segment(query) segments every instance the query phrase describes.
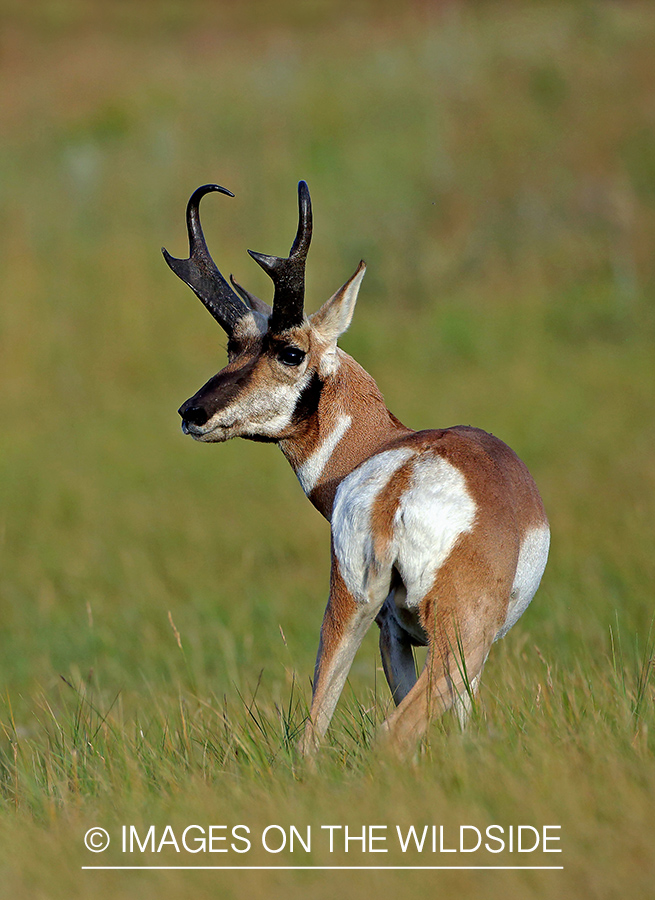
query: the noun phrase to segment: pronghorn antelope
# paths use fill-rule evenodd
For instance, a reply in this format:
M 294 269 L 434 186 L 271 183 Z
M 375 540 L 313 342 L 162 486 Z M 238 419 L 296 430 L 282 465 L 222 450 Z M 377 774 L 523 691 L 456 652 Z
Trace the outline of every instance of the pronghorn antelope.
M 299 226 L 289 257 L 281 258 L 247 251 L 272 279 L 275 288 L 272 307 L 247 291 L 231 277 L 231 288 L 214 264 L 206 245 L 199 217 L 200 198 L 212 191 L 235 196 L 214 183 L 200 187 L 191 195 L 186 213 L 191 257 L 178 260 L 163 250 L 168 266 L 192 289 L 228 335 L 228 364 L 181 406 L 182 430 L 198 441 L 219 442 L 235 437 L 278 443 L 310 501 L 331 524 L 332 558 L 329 598 L 322 625 L 313 684 L 313 698 L 302 747 L 308 753 L 325 734 L 358 647 L 374 619 L 379 627 L 382 664 L 396 707 L 382 726 L 397 747 L 409 747 L 423 734 L 431 717 L 453 706 L 464 723 L 492 642 L 505 635 L 531 602 L 546 566 L 550 530 L 539 493 L 526 467 L 506 444 L 484 431 L 466 426 L 416 432 L 403 425 L 387 408 L 374 379 L 336 344 L 349 325 L 366 265 L 361 261 L 355 273 L 318 311 L 307 317 L 304 312 L 304 274 L 313 227 L 309 187 L 299 182 Z M 426 664 L 417 678 L 412 645 L 428 646 Z

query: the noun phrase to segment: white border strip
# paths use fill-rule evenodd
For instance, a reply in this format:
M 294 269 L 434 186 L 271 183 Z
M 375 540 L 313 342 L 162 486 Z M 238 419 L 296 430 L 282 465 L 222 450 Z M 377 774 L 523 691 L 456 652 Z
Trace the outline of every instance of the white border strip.
M 140 871 L 167 870 L 199 870 L 228 871 L 241 870 L 245 871 L 304 870 L 350 871 L 357 870 L 384 871 L 393 870 L 425 870 L 429 871 L 442 870 L 459 870 L 463 871 L 476 870 L 563 870 L 564 866 L 452 866 L 281 866 L 276 866 L 82 866 L 81 870 L 136 870 Z

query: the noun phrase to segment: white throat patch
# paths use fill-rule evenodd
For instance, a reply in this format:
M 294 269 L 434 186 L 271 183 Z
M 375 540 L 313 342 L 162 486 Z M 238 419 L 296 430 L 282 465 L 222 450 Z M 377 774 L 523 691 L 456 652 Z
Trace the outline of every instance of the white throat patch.
M 352 420 L 351 415 L 340 415 L 333 429 L 316 449 L 296 472 L 297 477 L 306 495 L 310 494 L 318 482 L 329 460 L 337 445 L 350 427 Z

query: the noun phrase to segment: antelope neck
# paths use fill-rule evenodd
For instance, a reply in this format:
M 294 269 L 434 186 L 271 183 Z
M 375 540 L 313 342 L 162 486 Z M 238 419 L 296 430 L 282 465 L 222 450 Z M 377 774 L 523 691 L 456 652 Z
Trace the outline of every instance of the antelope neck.
M 325 518 L 330 521 L 334 497 L 341 481 L 363 462 L 402 436 L 412 433 L 390 413 L 374 380 L 348 355 L 340 352 L 340 365 L 336 371 L 325 377 L 316 408 L 290 435 L 279 441 L 281 450 L 294 470 L 304 491 L 312 503 Z

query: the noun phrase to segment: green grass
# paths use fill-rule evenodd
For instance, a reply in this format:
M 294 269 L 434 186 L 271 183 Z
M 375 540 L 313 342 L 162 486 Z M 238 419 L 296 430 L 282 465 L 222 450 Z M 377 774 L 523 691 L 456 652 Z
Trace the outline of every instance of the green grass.
M 2 239 L 0 326 L 0 854 L 0 897 L 220 897 L 449 896 L 503 898 L 644 898 L 652 896 L 655 782 L 653 705 L 655 448 L 655 128 L 653 116 L 655 13 L 648 4 L 620 3 L 366 4 L 254 4 L 71 2 L 0 5 L 0 228 Z M 182 438 L 175 409 L 223 364 L 225 337 L 160 259 L 161 244 L 177 255 L 185 250 L 184 204 L 197 184 L 218 180 L 237 195 L 205 201 L 204 222 L 217 263 L 255 291 L 268 296 L 269 284 L 244 251 L 286 252 L 295 229 L 295 184 L 302 176 L 311 186 L 316 224 L 308 275 L 308 309 L 315 309 L 365 258 L 369 266 L 354 323 L 341 344 L 376 377 L 392 411 L 413 428 L 473 423 L 500 435 L 527 461 L 541 489 L 553 528 L 551 559 L 534 604 L 489 658 L 473 722 L 463 734 L 450 715 L 432 728 L 426 748 L 403 766 L 375 746 L 375 730 L 389 704 L 372 632 L 358 655 L 326 745 L 312 768 L 297 753 L 328 583 L 329 535 L 276 448 L 240 442 L 209 448 Z M 121 824 L 182 830 L 191 824 L 313 827 L 312 854 L 176 854 L 172 848 L 126 860 L 134 864 L 452 864 L 455 854 L 385 854 L 329 852 L 318 838 L 322 824 L 395 826 L 561 824 L 563 854 L 471 854 L 477 864 L 563 864 L 564 872 L 81 872 L 81 865 L 126 863 L 117 845 Z M 83 835 L 94 824 L 112 832 L 112 848 L 102 856 L 84 850 Z

